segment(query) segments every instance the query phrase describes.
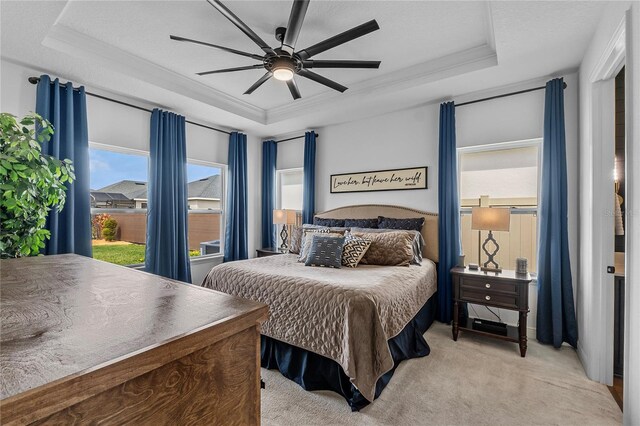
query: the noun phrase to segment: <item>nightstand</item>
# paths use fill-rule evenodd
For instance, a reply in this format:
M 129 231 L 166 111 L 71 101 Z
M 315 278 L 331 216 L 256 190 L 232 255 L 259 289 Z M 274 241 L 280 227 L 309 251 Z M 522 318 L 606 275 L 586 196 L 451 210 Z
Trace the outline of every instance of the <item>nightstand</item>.
M 257 258 L 283 254 L 285 254 L 277 248 L 273 248 L 269 247 L 271 248 L 264 248 L 258 249 L 256 250 L 256 254 Z
M 511 270 L 504 270 L 500 273 L 486 272 L 479 270 L 470 270 L 466 268 L 455 267 L 451 269 L 452 278 L 454 307 L 452 332 L 454 341 L 457 341 L 459 330 L 462 330 L 507 341 L 519 343 L 521 357 L 525 357 L 527 346 L 527 324 L 529 284 L 532 280 L 529 274 L 517 274 Z M 459 307 L 460 303 L 470 303 L 515 311 L 519 312 L 519 327 L 507 325 L 505 333 L 495 332 L 484 329 L 474 328 L 473 318 L 460 318 Z

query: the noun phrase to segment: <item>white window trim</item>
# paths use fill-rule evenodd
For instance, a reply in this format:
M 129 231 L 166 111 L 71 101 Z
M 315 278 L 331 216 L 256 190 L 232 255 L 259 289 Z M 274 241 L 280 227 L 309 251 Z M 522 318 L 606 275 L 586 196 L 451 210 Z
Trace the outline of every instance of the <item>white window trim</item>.
M 226 215 L 225 211 L 226 195 L 226 184 L 228 168 L 226 164 L 190 158 L 187 158 L 187 163 L 204 166 L 219 168 L 222 172 L 222 184 L 221 215 L 221 226 L 220 249 L 220 253 L 196 256 L 190 257 L 190 263 L 197 263 L 214 258 L 223 257 L 224 253 L 224 231 L 226 228 Z M 123 154 L 130 154 L 150 157 L 149 151 L 107 144 L 89 141 L 89 148 L 91 148 L 118 153 Z M 145 264 L 140 262 L 140 264 L 122 265 L 135 269 L 139 269 L 144 268 Z M 133 213 L 133 210 L 138 211 L 142 210 L 146 211 L 146 209 L 122 209 L 122 212 L 128 212 Z M 192 211 L 210 211 L 204 210 L 196 209 Z
M 543 147 L 543 137 L 539 138 L 535 138 L 515 141 L 510 141 L 461 147 L 457 148 L 457 152 L 458 196 L 460 193 L 461 171 L 459 165 L 461 162 L 461 155 L 467 153 L 494 151 L 509 149 L 521 148 L 534 146 L 538 146 L 538 201 L 541 197 L 540 191 L 541 187 L 541 182 Z M 534 271 L 535 275 L 532 280 L 531 285 L 533 286 L 537 286 L 537 271 Z
M 149 157 L 149 151 L 132 148 L 118 146 L 95 142 L 89 141 L 89 148 L 91 148 L 113 152 L 117 153 L 126 154 L 141 155 Z
M 302 172 L 304 171 L 303 167 L 293 167 L 295 168 L 279 169 L 276 170 L 276 183 L 275 181 L 276 189 L 276 208 L 279 209 L 281 208 L 281 187 L 280 183 L 282 179 L 280 175 L 293 172 Z
M 220 206 L 221 216 L 220 233 L 221 231 L 220 240 L 220 253 L 216 254 L 201 255 L 190 257 L 191 264 L 198 263 L 208 259 L 216 258 L 224 256 L 224 249 L 226 222 L 226 197 L 228 165 L 214 162 L 201 160 L 197 159 L 187 158 L 187 164 L 190 164 L 218 168 L 221 170 L 222 184 Z M 211 212 L 211 210 L 203 209 L 193 209 L 192 212 Z

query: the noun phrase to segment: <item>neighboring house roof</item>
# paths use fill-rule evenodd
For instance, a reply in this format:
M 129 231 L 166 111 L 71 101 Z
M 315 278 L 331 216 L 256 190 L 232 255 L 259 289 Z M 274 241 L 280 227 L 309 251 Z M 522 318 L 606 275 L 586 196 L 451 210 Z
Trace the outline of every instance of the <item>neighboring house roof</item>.
M 188 183 L 188 198 L 221 199 L 222 186 L 220 175 L 214 175 Z M 118 193 L 130 199 L 147 200 L 147 183 L 141 181 L 123 180 L 94 191 L 96 193 Z
M 215 175 L 188 183 L 188 198 L 221 199 L 221 175 Z
M 130 201 L 130 199 L 121 193 L 105 192 L 95 191 L 91 191 L 90 194 L 94 201 L 96 202 L 119 201 Z
M 139 198 L 146 199 L 147 197 L 147 183 L 142 181 L 123 180 L 99 189 L 98 192 L 119 193 L 123 194 L 126 198 L 133 199 Z

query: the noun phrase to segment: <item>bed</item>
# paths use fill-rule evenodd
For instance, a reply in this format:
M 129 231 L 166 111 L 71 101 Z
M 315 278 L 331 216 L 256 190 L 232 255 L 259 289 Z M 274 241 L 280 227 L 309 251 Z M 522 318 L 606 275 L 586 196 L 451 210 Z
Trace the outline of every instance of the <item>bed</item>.
M 317 217 L 336 218 L 371 218 L 379 215 L 396 218 L 425 217 L 425 224 L 421 232 L 425 240 L 422 265 L 388 266 L 361 265 L 356 268 L 335 269 L 303 266 L 292 253 L 223 264 L 212 269 L 203 282 L 205 287 L 269 304 L 270 316 L 261 328 L 261 363 L 263 367 L 276 369 L 308 390 L 332 390 L 342 395 L 353 410 L 359 410 L 379 396 L 401 360 L 428 355 L 430 348 L 422 336 L 435 317 L 435 306 L 437 247 L 437 215 L 397 206 L 361 205 L 340 208 L 318 214 Z

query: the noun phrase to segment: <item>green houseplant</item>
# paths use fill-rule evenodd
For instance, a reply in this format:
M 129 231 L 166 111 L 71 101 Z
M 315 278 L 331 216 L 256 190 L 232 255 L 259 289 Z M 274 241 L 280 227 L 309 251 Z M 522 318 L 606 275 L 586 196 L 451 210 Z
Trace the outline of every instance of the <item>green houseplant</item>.
M 50 140 L 54 130 L 48 121 L 36 114 L 30 114 L 19 120 L 13 115 L 6 113 L 0 113 L 0 256 L 4 258 L 37 255 L 44 246 L 46 239 L 50 238 L 49 230 L 44 229 L 49 211 L 53 208 L 62 210 L 66 197 L 66 182 L 71 183 L 75 178 L 72 162 L 68 159 L 60 160 L 42 153 L 42 144 Z

